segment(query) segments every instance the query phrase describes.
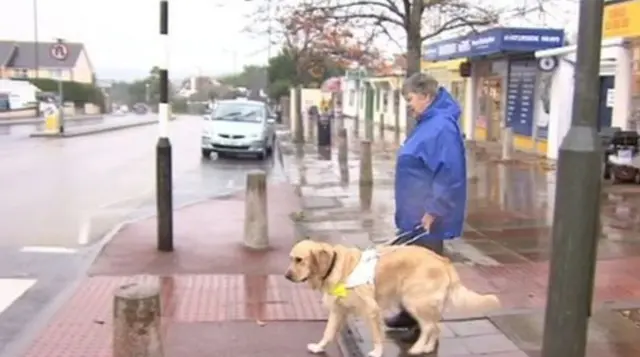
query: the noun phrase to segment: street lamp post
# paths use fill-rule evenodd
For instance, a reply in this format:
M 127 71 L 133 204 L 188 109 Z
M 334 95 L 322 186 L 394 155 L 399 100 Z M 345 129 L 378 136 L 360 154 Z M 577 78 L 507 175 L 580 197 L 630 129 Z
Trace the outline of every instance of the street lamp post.
M 591 310 L 599 228 L 602 148 L 597 129 L 599 94 L 599 76 L 603 10 L 604 4 L 603 0 L 580 1 L 577 52 L 574 80 L 574 91 L 571 127 L 561 143 L 559 152 L 554 216 L 552 252 L 549 271 L 549 278 L 542 357 L 584 357 L 587 334 L 588 320 Z
M 156 190 L 157 212 L 157 250 L 164 252 L 169 252 L 173 251 L 173 208 L 172 185 L 172 150 L 169 138 L 168 131 L 170 116 L 168 67 L 169 63 L 168 12 L 168 0 L 160 0 L 160 38 L 163 45 L 163 50 L 159 64 L 159 99 L 158 116 L 159 135 L 156 147 Z

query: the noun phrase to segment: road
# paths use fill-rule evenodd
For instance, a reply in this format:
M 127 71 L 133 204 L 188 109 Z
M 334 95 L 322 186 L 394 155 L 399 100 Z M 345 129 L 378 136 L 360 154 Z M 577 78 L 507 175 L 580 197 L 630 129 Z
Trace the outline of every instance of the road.
M 0 356 L 16 356 L 18 348 L 46 321 L 75 279 L 83 273 L 96 247 L 95 243 L 121 222 L 155 214 L 155 144 L 157 140 L 157 125 L 150 125 L 103 134 L 63 139 L 36 139 L 19 134 L 0 141 L 0 253 Z M 261 162 L 252 158 L 202 160 L 200 151 L 201 117 L 179 117 L 169 125 L 173 147 L 174 203 L 176 207 L 209 197 L 223 195 L 244 189 L 246 173 L 257 168 L 267 170 L 273 180 L 285 179 L 280 166 L 270 159 Z
M 104 134 L 60 140 L 34 139 L 12 141 L 0 146 L 0 220 L 0 246 L 75 248 L 95 241 L 122 220 L 153 213 L 155 208 L 155 159 L 156 125 Z M 174 199 L 177 205 L 202 198 L 241 189 L 247 172 L 253 169 L 272 167 L 272 161 L 260 162 L 252 159 L 203 161 L 200 156 L 200 137 L 201 125 L 199 117 L 183 117 L 171 123 L 171 138 L 173 145 L 174 171 Z

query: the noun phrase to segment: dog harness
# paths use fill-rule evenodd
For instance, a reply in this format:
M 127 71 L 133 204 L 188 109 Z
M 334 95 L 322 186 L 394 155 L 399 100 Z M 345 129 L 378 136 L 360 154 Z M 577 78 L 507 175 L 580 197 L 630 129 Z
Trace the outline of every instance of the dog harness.
M 330 292 L 330 295 L 337 297 L 346 297 L 349 289 L 362 285 L 369 284 L 373 284 L 375 279 L 375 269 L 379 258 L 379 254 L 375 248 L 363 250 L 360 260 L 352 272 L 346 279 L 344 283 L 337 284 Z

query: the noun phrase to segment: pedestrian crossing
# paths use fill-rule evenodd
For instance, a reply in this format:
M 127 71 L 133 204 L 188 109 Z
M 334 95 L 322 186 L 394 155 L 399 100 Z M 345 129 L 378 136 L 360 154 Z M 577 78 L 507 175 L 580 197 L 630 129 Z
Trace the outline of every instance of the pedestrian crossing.
M 5 278 L 0 278 L 0 314 L 7 309 L 30 289 L 36 283 L 36 279 L 27 279 Z

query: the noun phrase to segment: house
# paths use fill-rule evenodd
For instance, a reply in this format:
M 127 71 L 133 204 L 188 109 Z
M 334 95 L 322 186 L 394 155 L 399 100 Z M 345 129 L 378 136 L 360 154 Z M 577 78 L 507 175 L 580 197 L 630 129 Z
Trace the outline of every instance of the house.
M 90 84 L 94 82 L 94 70 L 88 56 L 87 51 L 84 45 L 80 43 L 64 42 L 68 49 L 68 53 L 67 57 L 64 61 L 60 61 L 54 58 L 50 55 L 50 50 L 54 43 L 39 42 L 7 41 L 0 40 L 0 78 L 8 79 L 15 78 L 38 78 L 61 79 L 67 81 L 72 81 Z

